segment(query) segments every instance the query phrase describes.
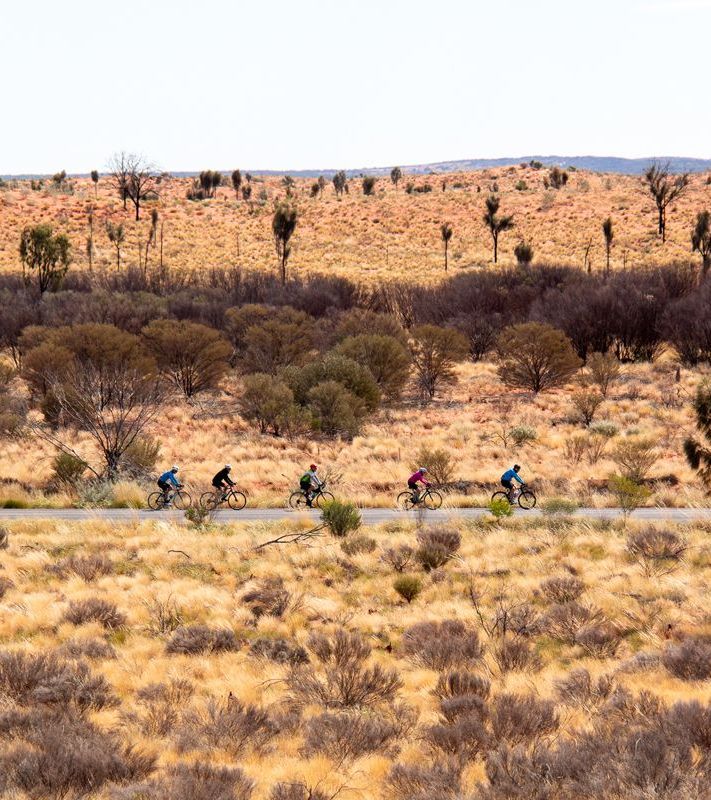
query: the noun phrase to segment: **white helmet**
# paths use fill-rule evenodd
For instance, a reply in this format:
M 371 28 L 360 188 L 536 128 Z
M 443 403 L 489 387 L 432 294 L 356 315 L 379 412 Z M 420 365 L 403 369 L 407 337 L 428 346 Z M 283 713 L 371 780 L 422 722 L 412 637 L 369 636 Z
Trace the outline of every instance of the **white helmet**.
M 224 468 L 228 470 L 231 470 L 232 467 L 231 464 L 225 464 Z
M 173 465 L 173 466 L 171 469 L 172 472 L 176 472 L 180 470 L 179 469 L 178 465 Z
M 420 472 L 427 473 L 428 471 L 426 467 L 420 467 L 419 470 Z

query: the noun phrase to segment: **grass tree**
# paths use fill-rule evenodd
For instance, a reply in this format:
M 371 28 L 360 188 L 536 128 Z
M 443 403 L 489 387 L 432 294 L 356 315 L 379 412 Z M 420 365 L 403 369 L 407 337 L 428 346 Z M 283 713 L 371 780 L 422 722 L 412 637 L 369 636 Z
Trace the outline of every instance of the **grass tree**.
M 236 198 L 239 199 L 240 192 L 240 188 L 242 183 L 242 178 L 241 173 L 239 169 L 235 169 L 231 175 L 231 180 L 233 188 L 235 192 Z
M 287 264 L 291 251 L 290 240 L 297 226 L 298 214 L 296 207 L 287 200 L 276 202 L 272 223 L 272 227 L 279 264 L 280 274 L 282 284 L 286 284 L 287 270 Z
M 669 175 L 669 164 L 664 165 L 654 164 L 645 172 L 644 181 L 657 206 L 658 218 L 658 232 L 664 243 L 666 239 L 666 213 L 667 207 L 685 192 L 689 184 L 689 177 L 686 173 L 673 178 Z
M 441 237 L 444 245 L 444 269 L 446 273 L 448 269 L 448 246 L 453 234 L 452 226 L 448 223 L 443 223 L 440 228 Z
M 401 167 L 397 166 L 393 167 L 390 173 L 390 178 L 396 189 L 400 180 L 402 179 L 402 172 Z
M 702 271 L 705 276 L 711 266 L 711 215 L 707 209 L 698 213 L 694 229 L 693 229 L 691 238 L 692 246 L 692 252 L 698 252 L 702 258 Z
M 106 223 L 106 230 L 109 240 L 114 246 L 116 250 L 117 264 L 117 270 L 120 269 L 121 257 L 121 249 L 126 237 L 126 233 L 123 223 L 116 224 L 108 220 Z
M 611 217 L 607 217 L 602 224 L 602 229 L 605 242 L 606 252 L 606 271 L 610 272 L 610 258 L 614 235 L 613 228 L 613 223 Z
M 485 211 L 483 219 L 491 234 L 493 242 L 494 259 L 494 263 L 497 263 L 498 257 L 498 240 L 501 233 L 514 227 L 513 215 L 499 215 L 500 201 L 499 196 L 492 194 L 485 200 Z
M 684 451 L 690 467 L 696 471 L 706 487 L 711 487 L 711 384 L 704 383 L 698 388 L 694 403 L 694 409 L 696 417 L 696 426 L 705 441 L 700 441 L 693 437 L 687 438 L 684 443 Z
M 97 170 L 91 170 L 91 179 L 94 184 L 95 192 L 95 197 L 99 196 L 98 195 L 98 191 L 99 173 Z

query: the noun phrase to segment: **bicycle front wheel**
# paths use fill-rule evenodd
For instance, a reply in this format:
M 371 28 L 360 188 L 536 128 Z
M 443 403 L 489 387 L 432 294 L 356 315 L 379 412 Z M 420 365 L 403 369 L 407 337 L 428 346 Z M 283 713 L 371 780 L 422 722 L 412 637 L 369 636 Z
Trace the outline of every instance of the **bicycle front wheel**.
M 150 509 L 155 510 L 161 510 L 164 506 L 164 497 L 162 492 L 154 492 L 148 495 L 147 502 Z
M 241 492 L 235 491 L 230 494 L 228 498 L 228 502 L 230 506 L 233 510 L 239 510 L 243 509 L 246 505 L 247 501 L 246 496 Z
M 306 507 L 306 498 L 302 491 L 293 491 L 288 500 L 288 505 L 292 508 L 297 509 Z
M 491 502 L 499 501 L 501 500 L 505 500 L 510 503 L 510 500 L 507 492 L 502 491 L 498 491 L 493 493 L 491 497 Z
M 434 490 L 432 490 L 425 493 L 423 497 L 423 503 L 425 507 L 430 510 L 436 510 L 441 506 L 442 502 L 442 497 L 440 493 Z
M 334 495 L 329 492 L 322 492 L 316 497 L 315 501 L 315 505 L 319 508 L 323 507 L 326 504 L 335 500 Z
M 407 511 L 412 510 L 415 506 L 413 499 L 412 493 L 408 491 L 404 491 L 399 494 L 396 502 L 398 507 L 402 509 Z
M 181 510 L 186 510 L 190 506 L 191 502 L 191 497 L 188 492 L 182 491 L 176 491 L 172 498 L 172 504 L 176 509 Z
M 211 492 L 206 492 L 201 495 L 200 500 L 200 506 L 205 509 L 211 511 L 217 508 L 219 504 L 219 498 L 215 493 Z
M 527 510 L 534 508 L 536 504 L 536 497 L 534 493 L 527 490 L 523 490 L 520 494 L 518 498 L 518 503 L 521 508 Z

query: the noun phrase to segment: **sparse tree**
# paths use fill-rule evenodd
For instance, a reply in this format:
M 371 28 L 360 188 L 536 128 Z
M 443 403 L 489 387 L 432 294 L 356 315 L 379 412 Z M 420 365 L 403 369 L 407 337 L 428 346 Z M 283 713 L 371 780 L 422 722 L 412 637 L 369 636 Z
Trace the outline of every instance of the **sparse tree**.
M 711 215 L 707 209 L 698 213 L 695 226 L 691 236 L 692 248 L 692 252 L 699 252 L 702 258 L 702 272 L 705 276 L 711 266 Z
M 485 203 L 486 210 L 483 219 L 491 234 L 493 242 L 494 252 L 494 263 L 497 263 L 498 257 L 498 240 L 501 233 L 514 227 L 513 215 L 501 216 L 498 213 L 500 205 L 500 200 L 497 195 L 491 194 L 487 199 Z
M 233 188 L 235 192 L 236 198 L 239 199 L 240 193 L 240 189 L 242 182 L 242 178 L 241 173 L 239 169 L 235 169 L 231 175 L 231 180 Z
M 126 202 L 128 198 L 134 204 L 136 221 L 140 218 L 140 204 L 155 191 L 156 183 L 155 167 L 140 156 L 123 152 L 113 156 L 109 164 L 112 179 L 126 208 Z
M 345 171 L 341 170 L 336 173 L 333 177 L 334 190 L 337 196 L 341 197 L 347 185 L 347 179 Z
M 457 330 L 450 328 L 443 328 L 432 325 L 421 325 L 413 328 L 410 349 L 413 364 L 422 394 L 426 398 L 431 400 L 440 386 L 453 383 L 456 379 L 454 365 L 466 357 L 468 350 L 466 338 Z
M 113 244 L 116 250 L 117 266 L 117 270 L 120 270 L 121 254 L 121 247 L 125 241 L 126 235 L 123 223 L 116 224 L 107 219 L 106 226 L 106 232 L 110 242 Z
M 279 261 L 280 273 L 282 284 L 286 285 L 287 269 L 287 263 L 292 250 L 289 243 L 297 225 L 298 213 L 294 205 L 285 200 L 275 204 L 272 226 L 276 250 Z
M 129 155 L 122 151 L 121 153 L 113 155 L 108 166 L 111 181 L 119 196 L 123 204 L 124 211 L 127 209 L 128 194 L 127 189 L 129 170 Z
M 41 295 L 47 290 L 56 290 L 67 272 L 71 261 L 71 247 L 68 237 L 64 234 L 54 234 L 51 226 L 47 224 L 26 227 L 21 234 L 19 252 L 25 278 L 29 282 L 32 275 L 36 276 L 37 285 Z
M 696 417 L 696 426 L 705 441 L 700 441 L 692 437 L 687 438 L 684 443 L 684 451 L 690 467 L 695 470 L 706 487 L 711 489 L 711 384 L 703 383 L 698 388 L 694 403 L 694 409 Z
M 444 269 L 446 273 L 448 269 L 448 246 L 453 234 L 452 226 L 448 223 L 443 223 L 440 227 L 440 232 L 444 247 Z
M 319 194 L 322 196 L 327 183 L 326 178 L 322 175 L 318 177 Z
M 94 184 L 95 190 L 95 197 L 98 197 L 98 192 L 99 172 L 96 170 L 91 170 L 91 179 Z
M 399 181 L 402 179 L 402 171 L 400 167 L 396 166 L 397 167 L 393 167 L 390 173 L 390 178 L 396 189 L 397 189 Z
M 363 195 L 370 196 L 374 195 L 374 189 L 376 182 L 376 178 L 373 176 L 363 176 L 362 183 Z
M 611 217 L 607 217 L 602 224 L 602 229 L 605 241 L 606 253 L 606 270 L 609 274 L 610 268 L 610 262 L 611 250 L 614 236 L 613 227 L 613 223 Z
M 673 179 L 669 173 L 669 163 L 665 165 L 653 164 L 645 173 L 644 180 L 656 204 L 658 212 L 658 232 L 662 237 L 662 242 L 666 241 L 666 213 L 667 207 L 685 192 L 689 184 L 689 174 L 682 174 Z

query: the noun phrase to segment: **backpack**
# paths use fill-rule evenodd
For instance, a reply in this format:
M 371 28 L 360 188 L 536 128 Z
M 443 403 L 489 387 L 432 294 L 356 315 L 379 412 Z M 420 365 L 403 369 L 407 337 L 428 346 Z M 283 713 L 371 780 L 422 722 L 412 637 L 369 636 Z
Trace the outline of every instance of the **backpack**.
M 302 489 L 307 489 L 311 487 L 311 476 L 307 473 L 301 477 L 300 481 L 300 485 Z

